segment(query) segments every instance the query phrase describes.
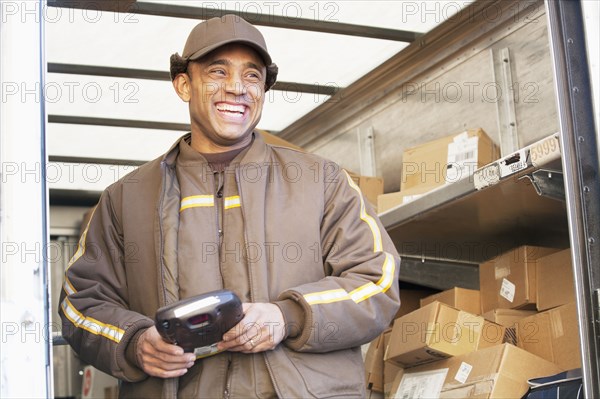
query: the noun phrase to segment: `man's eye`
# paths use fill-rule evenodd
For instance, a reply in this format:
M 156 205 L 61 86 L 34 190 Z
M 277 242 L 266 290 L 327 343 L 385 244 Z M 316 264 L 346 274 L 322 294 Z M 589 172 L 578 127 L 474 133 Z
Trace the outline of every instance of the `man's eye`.
M 225 75 L 225 71 L 221 69 L 213 69 L 215 70 L 211 70 L 210 73 L 213 74 L 221 75 Z

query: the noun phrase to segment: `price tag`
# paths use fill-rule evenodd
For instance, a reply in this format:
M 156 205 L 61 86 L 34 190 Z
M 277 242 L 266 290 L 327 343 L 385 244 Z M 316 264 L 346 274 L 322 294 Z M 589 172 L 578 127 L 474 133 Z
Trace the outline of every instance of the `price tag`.
M 559 158 L 561 154 L 560 150 L 560 146 L 558 136 L 554 135 L 534 144 L 530 148 L 530 152 L 531 162 L 533 166 L 539 166 L 544 164 L 548 162 Z

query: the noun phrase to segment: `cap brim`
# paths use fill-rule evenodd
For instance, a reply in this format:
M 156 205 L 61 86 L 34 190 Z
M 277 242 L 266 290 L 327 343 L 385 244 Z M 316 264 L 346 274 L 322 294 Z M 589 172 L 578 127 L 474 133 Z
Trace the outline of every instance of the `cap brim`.
M 204 48 L 196 52 L 185 58 L 185 59 L 190 60 L 196 60 L 206 55 L 212 51 L 224 45 L 232 43 L 240 43 L 248 46 L 252 48 L 257 51 L 265 63 L 265 66 L 268 66 L 272 64 L 272 60 L 270 56 L 267 51 L 263 48 L 259 46 L 254 42 L 249 40 L 245 40 L 240 38 L 233 38 L 231 39 L 225 40 Z

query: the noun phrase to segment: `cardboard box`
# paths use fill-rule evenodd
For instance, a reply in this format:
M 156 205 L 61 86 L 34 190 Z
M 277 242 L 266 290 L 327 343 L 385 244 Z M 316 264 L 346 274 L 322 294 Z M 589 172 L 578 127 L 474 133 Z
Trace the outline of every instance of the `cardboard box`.
M 499 149 L 482 129 L 472 129 L 461 133 L 448 136 L 405 150 L 403 154 L 401 181 L 401 191 L 419 186 L 433 188 L 465 178 L 473 174 L 475 170 L 499 158 Z
M 377 197 L 377 207 L 378 213 L 382 213 L 397 206 L 405 204 L 413 201 L 423 196 L 431 191 L 435 189 L 435 188 L 424 186 L 418 186 L 409 189 L 397 192 L 382 194 Z
M 478 290 L 465 289 L 463 288 L 455 287 L 453 288 L 421 299 L 420 304 L 421 307 L 433 302 L 434 301 L 438 301 L 458 309 L 474 314 L 479 314 L 481 310 L 480 294 Z
M 395 319 L 405 315 L 414 311 L 420 308 L 420 303 L 421 299 L 429 296 L 435 293 L 435 290 L 431 289 L 415 290 L 404 289 L 400 288 L 400 308 L 392 321 L 392 326 Z
M 433 397 L 452 398 L 521 398 L 527 391 L 528 387 L 527 380 L 533 378 L 552 375 L 560 371 L 556 365 L 510 344 L 505 344 L 484 349 L 428 364 L 404 370 L 397 375 L 390 392 L 398 397 L 417 397 L 428 398 Z M 422 396 L 417 396 L 415 392 L 423 392 Z
M 525 317 L 538 313 L 533 310 L 526 310 L 504 309 L 494 309 L 482 315 L 485 319 L 505 327 L 515 327 L 517 321 Z
M 372 391 L 377 392 L 383 392 L 383 371 L 384 363 L 383 361 L 385 349 L 384 340 L 384 335 L 382 334 L 373 340 L 369 345 L 365 359 L 365 369 L 367 388 Z
M 360 189 L 364 196 L 376 210 L 378 204 L 377 199 L 379 195 L 383 194 L 384 184 L 383 178 L 377 177 L 366 176 L 362 176 L 350 171 L 346 170 L 352 179 Z
M 577 311 L 575 302 L 555 308 L 521 319 L 517 323 L 518 346 L 536 355 L 554 363 L 560 367 L 562 371 L 569 370 L 581 367 L 580 343 Z
M 575 288 L 570 249 L 566 249 L 546 256 L 539 259 L 536 266 L 537 284 L 537 311 L 541 311 L 576 301 Z
M 536 283 L 536 266 L 538 259 L 557 251 L 556 249 L 531 246 L 520 246 L 480 265 L 479 271 L 480 281 L 480 293 L 482 308 L 481 313 L 501 308 L 514 309 L 524 308 L 529 309 L 535 309 L 537 288 Z
M 526 317 L 537 313 L 536 311 L 530 310 L 499 309 L 496 309 L 491 311 L 487 312 L 482 315 L 486 320 L 490 321 L 502 326 L 506 329 L 505 332 L 504 342 L 513 343 L 511 344 L 517 345 L 517 340 L 516 325 L 517 321 L 524 317 Z
M 393 363 L 383 361 L 383 384 L 385 397 L 388 397 L 394 380 L 396 376 L 403 368 Z M 384 349 L 387 350 L 391 336 L 391 329 L 383 334 L 384 340 Z
M 487 320 L 483 319 L 483 326 L 481 332 L 481 336 L 477 346 L 477 350 L 487 348 L 493 346 L 500 345 L 506 342 L 506 327 L 500 325 Z
M 385 354 L 384 360 L 402 367 L 409 367 L 465 353 L 476 350 L 480 344 L 484 322 L 483 317 L 474 315 L 451 307 L 436 301 L 399 318 L 395 320 L 389 344 Z

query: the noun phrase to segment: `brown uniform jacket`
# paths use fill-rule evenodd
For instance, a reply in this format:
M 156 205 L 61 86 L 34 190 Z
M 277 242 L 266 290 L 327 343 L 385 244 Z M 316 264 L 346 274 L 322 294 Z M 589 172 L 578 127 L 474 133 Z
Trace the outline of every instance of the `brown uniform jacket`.
M 364 393 L 364 370 L 359 346 L 373 339 L 389 324 L 399 306 L 398 274 L 399 259 L 390 238 L 350 177 L 335 164 L 312 154 L 266 144 L 256 133 L 252 145 L 233 166 L 239 195 L 234 201 L 241 208 L 245 240 L 244 259 L 247 269 L 250 302 L 292 302 L 303 310 L 304 322 L 299 331 L 273 350 L 252 355 L 253 362 L 265 362 L 268 375 L 255 375 L 255 386 L 244 387 L 246 396 L 257 397 L 267 377 L 279 397 L 362 397 Z M 149 377 L 125 356 L 127 347 L 137 332 L 152 325 L 156 309 L 179 299 L 178 271 L 188 265 L 178 265 L 178 251 L 185 251 L 178 244 L 178 223 L 183 205 L 206 202 L 201 208 L 209 208 L 215 185 L 208 174 L 200 201 L 182 199 L 175 169 L 179 148 L 176 143 L 164 156 L 142 166 L 105 190 L 66 272 L 59 311 L 63 321 L 63 335 L 83 360 L 122 380 L 120 397 L 227 397 L 227 383 L 237 371 L 227 367 L 228 353 L 223 353 L 199 360 L 186 376 L 196 381 L 177 393 L 177 382 Z M 195 286 L 198 294 L 221 288 L 222 280 L 218 256 L 204 256 Z M 207 217 L 204 225 L 197 227 L 197 245 L 215 242 L 218 232 L 218 217 Z

